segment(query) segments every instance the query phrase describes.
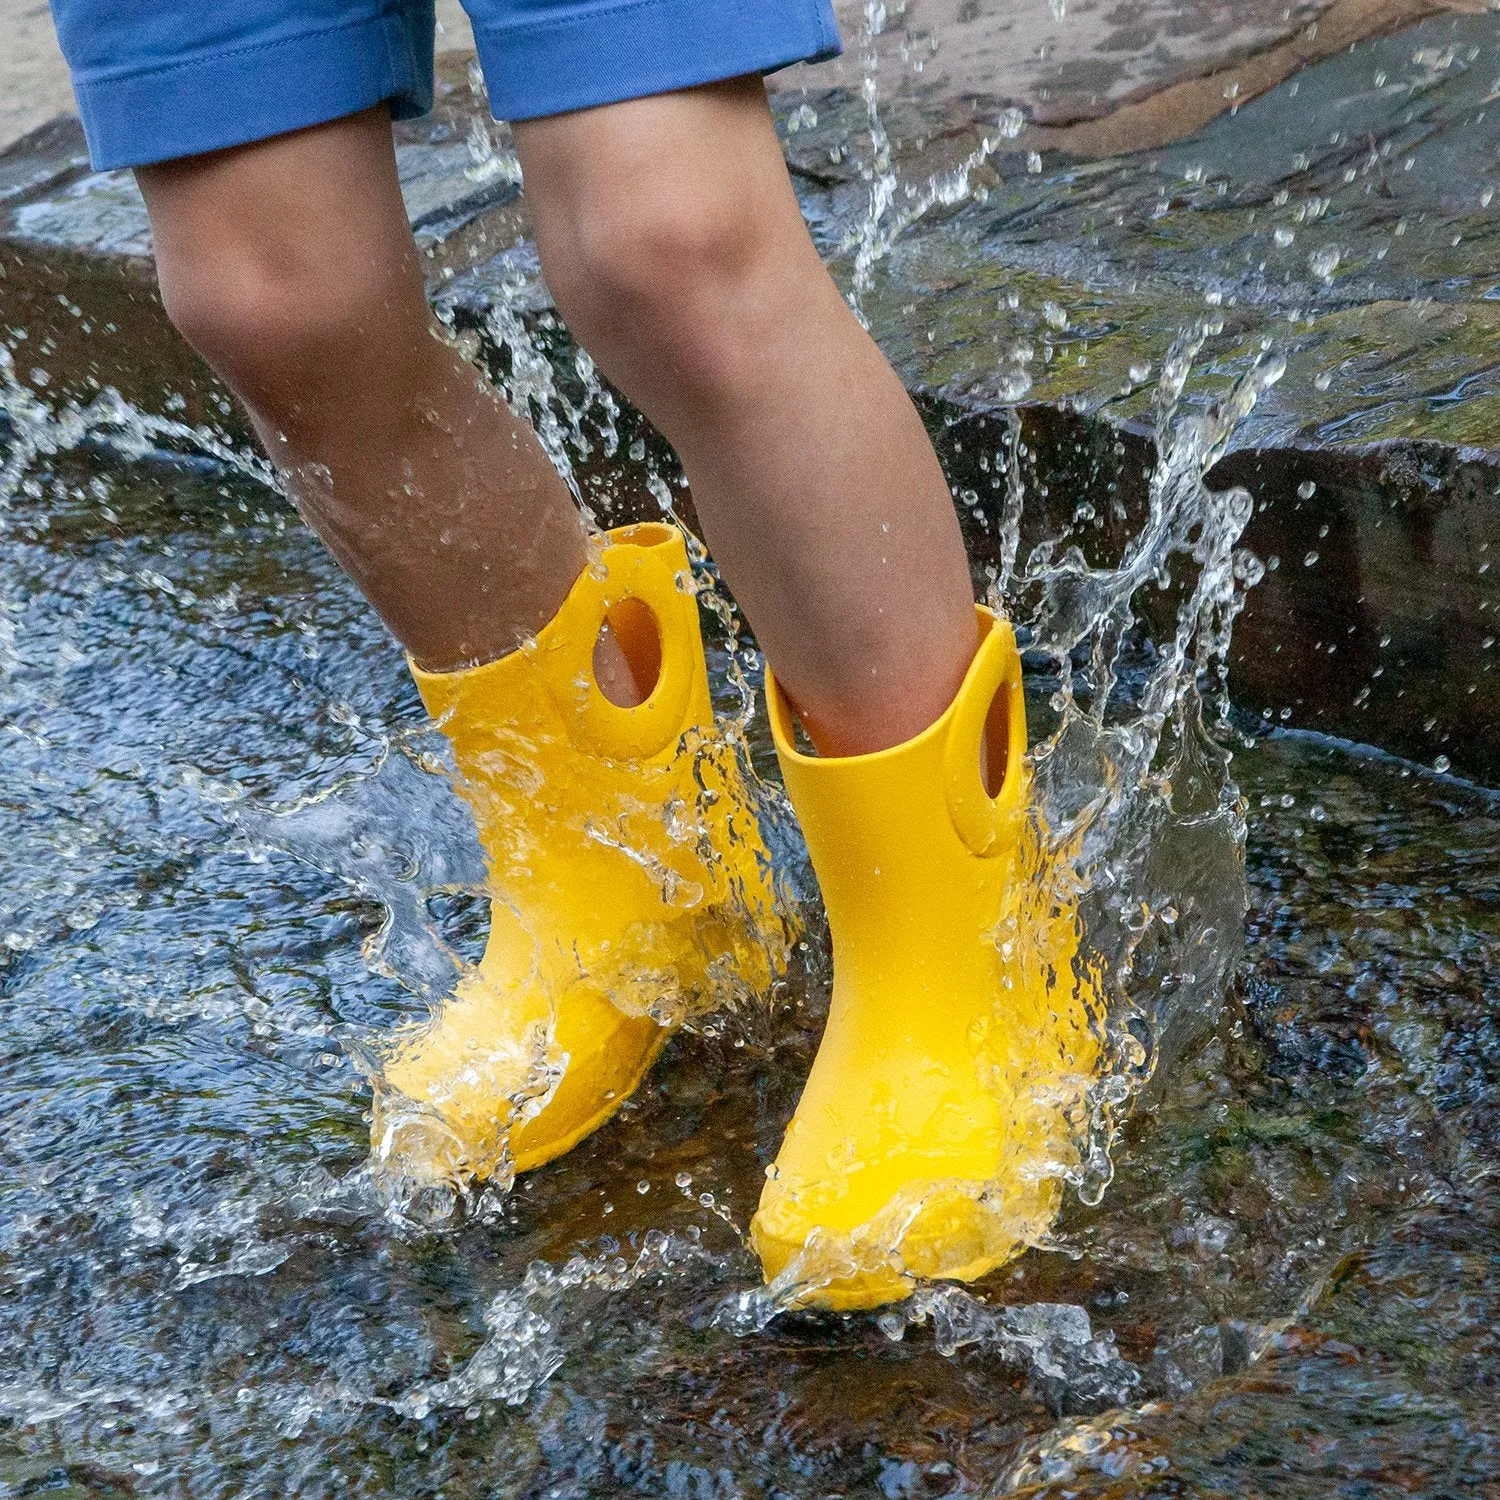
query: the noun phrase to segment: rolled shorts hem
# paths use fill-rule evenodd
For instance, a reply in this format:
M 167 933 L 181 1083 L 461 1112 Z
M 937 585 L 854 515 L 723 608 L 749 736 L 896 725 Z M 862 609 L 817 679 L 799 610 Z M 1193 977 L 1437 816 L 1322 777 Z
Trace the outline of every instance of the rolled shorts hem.
M 387 14 L 286 38 L 238 47 L 132 72 L 74 78 L 74 90 L 95 170 L 142 166 L 252 142 L 340 118 L 389 100 L 395 119 L 426 114 L 433 102 L 430 23 L 425 43 L 400 16 Z
M 716 0 L 629 0 L 625 3 L 574 5 L 541 17 L 499 26 L 475 25 L 476 46 L 489 93 L 491 110 L 498 120 L 524 120 L 615 103 L 837 56 L 843 50 L 829 0 Z

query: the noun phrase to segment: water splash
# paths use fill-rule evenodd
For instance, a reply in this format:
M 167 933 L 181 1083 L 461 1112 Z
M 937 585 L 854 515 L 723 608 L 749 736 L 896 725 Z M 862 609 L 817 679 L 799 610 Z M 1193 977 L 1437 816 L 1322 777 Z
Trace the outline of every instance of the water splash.
M 861 96 L 865 106 L 871 156 L 862 173 L 870 185 L 867 205 L 861 222 L 852 230 L 848 240 L 856 248 L 850 303 L 863 322 L 860 300 L 873 284 L 873 269 L 890 240 L 882 229 L 899 181 L 894 168 L 890 142 L 880 112 L 878 90 L 879 56 L 875 40 L 885 28 L 886 10 L 883 0 L 865 0 L 860 38 Z
M 880 107 L 878 38 L 886 29 L 887 13 L 883 0 L 865 0 L 858 54 L 861 72 L 860 94 L 864 106 L 870 156 L 861 173 L 870 186 L 864 210 L 843 236 L 842 251 L 853 254 L 849 301 L 857 316 L 868 326 L 861 306 L 873 286 L 876 269 L 904 232 L 936 208 L 953 208 L 975 196 L 974 177 L 1006 142 L 1015 140 L 1025 129 L 1025 114 L 1013 107 L 1002 110 L 996 118 L 994 133 L 985 135 L 977 147 L 952 169 L 931 174 L 923 182 L 902 184 Z
M 479 61 L 475 58 L 470 60 L 466 71 L 470 95 L 474 105 L 466 141 L 472 164 L 465 169 L 465 177 L 474 182 L 510 182 L 521 185 L 522 175 L 518 159 L 502 129 L 493 123 L 487 87 Z
M 1284 361 L 1267 351 L 1207 413 L 1182 409 L 1184 383 L 1214 326 L 1208 323 L 1180 336 L 1165 359 L 1155 399 L 1156 457 L 1145 523 L 1114 567 L 1091 567 L 1078 547 L 1045 542 L 1013 573 L 1023 495 L 1014 451 L 1010 460 L 1011 492 L 1002 526 L 1004 567 L 992 595 L 1024 621 L 1027 643 L 1054 675 L 1055 728 L 1034 748 L 1038 821 L 1080 898 L 1087 969 L 1104 977 L 1107 1054 L 1079 1164 L 1066 1173 L 1086 1203 L 1098 1203 L 1113 1174 L 1111 1148 L 1125 1113 L 1160 1065 L 1211 1024 L 1239 954 L 1247 896 L 1243 879 L 1244 803 L 1229 771 L 1227 671 L 1231 628 L 1264 568 L 1239 542 L 1252 510 L 1245 490 L 1211 491 L 1204 480 L 1260 396 L 1284 374 Z M 1138 597 L 1148 585 L 1171 588 L 1178 563 L 1189 567 L 1169 636 L 1141 653 Z
M 962 1349 L 977 1346 L 1026 1371 L 1049 1404 L 1074 1410 L 1122 1405 L 1138 1391 L 1140 1374 L 1121 1358 L 1111 1334 L 1095 1335 L 1086 1309 L 1071 1303 L 990 1305 L 954 1286 L 923 1288 L 906 1304 L 879 1316 L 880 1331 L 893 1340 L 902 1339 L 908 1330 L 930 1325 L 934 1342 L 940 1354 L 950 1358 Z
M 41 459 L 70 451 L 91 440 L 107 441 L 112 450 L 129 460 L 169 453 L 209 459 L 281 493 L 279 483 L 269 463 L 253 450 L 235 446 L 219 430 L 137 410 L 113 388 L 105 388 L 86 403 L 71 399 L 55 406 L 19 375 L 12 346 L 0 340 L 0 411 L 9 422 L 4 463 L 0 465 L 0 513 L 25 486 L 36 483 L 27 476 Z
M 390 1402 L 391 1408 L 404 1416 L 420 1418 L 445 1407 L 472 1411 L 482 1402 L 519 1406 L 562 1368 L 573 1329 L 587 1327 L 591 1310 L 648 1282 L 659 1287 L 694 1273 L 721 1276 L 727 1268 L 725 1258 L 711 1254 L 693 1237 L 650 1231 L 634 1257 L 573 1255 L 561 1267 L 534 1261 L 517 1284 L 497 1295 L 484 1314 L 486 1337 L 479 1349 L 452 1376 L 416 1386 Z

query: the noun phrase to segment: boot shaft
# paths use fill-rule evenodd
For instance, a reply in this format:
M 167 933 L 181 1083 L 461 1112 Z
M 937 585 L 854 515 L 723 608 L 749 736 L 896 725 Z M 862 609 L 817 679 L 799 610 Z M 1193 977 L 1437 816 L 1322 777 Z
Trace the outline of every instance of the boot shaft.
M 540 958 L 553 983 L 565 972 L 652 967 L 647 956 L 663 953 L 663 926 L 704 927 L 683 940 L 718 945 L 716 912 L 736 909 L 768 919 L 771 906 L 768 861 L 732 744 L 715 730 L 691 567 L 681 532 L 667 524 L 644 524 L 608 532 L 554 618 L 528 643 L 493 663 L 453 673 L 413 672 L 425 703 L 454 748 L 462 793 L 473 808 L 496 902 L 515 911 L 492 926 L 492 966 L 524 969 Z M 644 703 L 619 707 L 605 695 L 593 671 L 593 651 L 607 619 L 640 678 L 656 672 Z
M 769 673 L 767 695 L 777 753 L 821 889 L 833 939 L 836 1005 L 847 991 L 893 998 L 888 1024 L 901 1028 L 912 1005 L 939 1003 L 953 988 L 968 993 L 991 978 L 1000 955 L 993 944 L 976 944 L 975 935 L 997 927 L 1008 888 L 1016 877 L 1017 853 L 1025 827 L 1029 780 L 1025 759 L 1026 731 L 1019 659 L 1010 624 L 979 608 L 980 646 L 958 693 L 944 714 L 920 736 L 891 749 L 861 756 L 824 759 L 795 748 L 791 706 Z M 1004 770 L 994 796 L 986 787 L 982 768 L 987 727 L 1004 740 Z

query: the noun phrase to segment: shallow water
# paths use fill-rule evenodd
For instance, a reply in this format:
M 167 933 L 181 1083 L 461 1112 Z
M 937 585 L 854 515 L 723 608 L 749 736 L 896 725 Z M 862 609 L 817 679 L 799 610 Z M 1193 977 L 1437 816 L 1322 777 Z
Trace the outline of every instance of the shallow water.
M 747 1314 L 758 1271 L 740 1238 L 814 1047 L 827 984 L 815 912 L 803 966 L 772 1006 L 707 1022 L 681 1037 L 614 1123 L 513 1193 L 428 1224 L 393 1211 L 366 1176 L 368 1087 L 349 1059 L 360 1038 L 443 990 L 484 936 L 478 855 L 459 805 L 423 756 L 435 749 L 397 650 L 293 514 L 260 485 L 210 466 L 125 463 L 86 449 L 54 458 L 13 501 L 0 576 L 5 601 L 0 1063 L 0 1494 L 951 1494 L 1054 1484 L 1059 1492 L 1445 1493 L 1500 1484 L 1492 1325 L 1500 1290 L 1495 1098 L 1500 941 L 1500 800 L 1359 748 L 1281 732 L 1235 748 L 1234 775 L 1249 806 L 1247 943 L 1228 1002 L 1167 1055 L 1113 1153 L 1114 1181 L 1093 1208 L 1071 1197 L 1057 1239 L 973 1290 L 926 1292 L 903 1312 L 838 1320 Z M 1156 973 L 1185 969 L 1158 922 Z M 1125 679 L 1149 677 L 1148 650 L 1127 655 Z M 722 649 L 713 673 L 732 707 Z M 773 768 L 756 719 L 756 760 Z

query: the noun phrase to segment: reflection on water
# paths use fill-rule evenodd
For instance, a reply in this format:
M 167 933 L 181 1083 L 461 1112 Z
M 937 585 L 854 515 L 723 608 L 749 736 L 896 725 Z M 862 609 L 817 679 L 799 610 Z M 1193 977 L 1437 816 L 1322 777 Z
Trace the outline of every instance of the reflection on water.
M 1194 465 L 1161 465 L 1158 513 L 1115 574 L 1090 573 L 1063 546 L 1017 561 L 1007 591 L 1032 623 L 1042 777 L 1058 829 L 1081 841 L 1094 939 L 1115 967 L 1119 1097 L 1102 1101 L 1100 1153 L 1046 1248 L 971 1290 L 935 1289 L 875 1318 L 738 1317 L 759 1273 L 741 1238 L 815 1044 L 828 979 L 816 921 L 794 979 L 770 1006 L 716 1017 L 681 1036 L 619 1119 L 554 1166 L 433 1224 L 384 1201 L 365 1172 L 369 1092 L 352 1056 L 475 956 L 485 932 L 479 858 L 398 652 L 317 545 L 270 490 L 222 465 L 129 461 L 65 445 L 29 460 L 6 517 L 1 915 L 4 1175 L 0 1179 L 0 1492 L 392 1494 L 949 1494 L 1040 1483 L 1075 1492 L 1156 1483 L 1323 1494 L 1343 1483 L 1440 1494 L 1500 1480 L 1500 1429 L 1485 1393 L 1495 1311 L 1496 977 L 1500 947 L 1500 806 L 1488 794 L 1364 751 L 1281 732 L 1248 748 L 1188 686 L 1215 688 L 1220 636 L 1253 569 L 1236 551 L 1237 501 L 1204 498 Z M 1179 631 L 1151 644 L 1121 614 L 1128 573 L 1176 589 Z M 1061 689 L 1046 656 L 1065 652 L 1110 589 L 1120 652 L 1089 635 Z M 1235 934 L 1246 804 L 1249 915 L 1242 959 Z M 1213 431 L 1170 427 L 1179 454 L 1210 452 Z M 727 710 L 740 707 L 721 640 L 712 668 Z M 773 767 L 758 718 L 749 727 L 762 771 Z

